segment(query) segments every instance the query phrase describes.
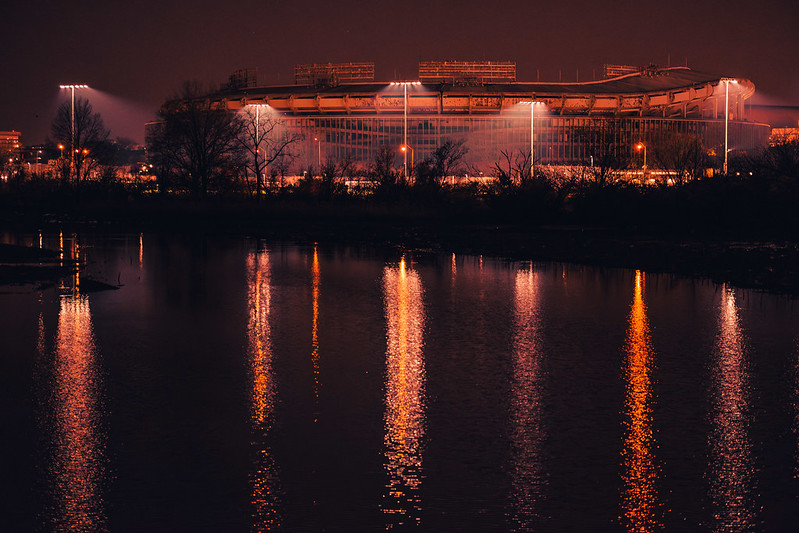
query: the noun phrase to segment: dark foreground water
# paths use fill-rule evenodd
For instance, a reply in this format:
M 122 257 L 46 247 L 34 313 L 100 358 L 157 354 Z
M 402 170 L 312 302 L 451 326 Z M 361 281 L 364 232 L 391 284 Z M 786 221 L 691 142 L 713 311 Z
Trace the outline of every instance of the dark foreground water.
M 213 239 L 145 234 L 141 236 L 41 236 L 42 244 L 88 260 L 89 267 L 67 285 L 34 292 L 31 287 L 4 287 L 0 296 L 0 420 L 3 432 L 0 531 L 377 531 L 392 528 L 449 531 L 790 531 L 799 521 L 799 304 L 786 298 L 641 272 L 551 264 L 511 263 L 472 256 L 299 246 L 243 239 Z M 80 276 L 122 284 L 120 290 L 85 293 Z M 3 239 L 39 245 L 38 235 Z

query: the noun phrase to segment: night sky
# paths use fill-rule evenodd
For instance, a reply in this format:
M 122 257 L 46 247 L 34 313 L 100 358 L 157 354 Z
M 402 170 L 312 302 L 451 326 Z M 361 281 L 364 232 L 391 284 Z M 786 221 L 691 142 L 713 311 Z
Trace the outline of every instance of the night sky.
M 581 82 L 600 75 L 603 63 L 682 65 L 719 74 L 747 78 L 757 84 L 756 104 L 799 105 L 799 2 L 788 0 L 698 2 L 694 0 L 649 1 L 504 0 L 302 1 L 183 1 L 155 0 L 53 2 L 18 0 L 0 6 L 0 33 L 2 37 L 0 130 L 21 130 L 26 145 L 45 141 L 57 105 L 68 94 L 57 87 L 63 83 L 88 83 L 93 89 L 84 93 L 116 136 L 143 141 L 143 123 L 187 80 L 218 84 L 237 68 L 258 67 L 259 83 L 293 83 L 293 66 L 298 63 L 360 61 L 374 61 L 377 80 L 415 79 L 418 60 L 516 60 L 518 80 L 575 81 L 578 69 Z

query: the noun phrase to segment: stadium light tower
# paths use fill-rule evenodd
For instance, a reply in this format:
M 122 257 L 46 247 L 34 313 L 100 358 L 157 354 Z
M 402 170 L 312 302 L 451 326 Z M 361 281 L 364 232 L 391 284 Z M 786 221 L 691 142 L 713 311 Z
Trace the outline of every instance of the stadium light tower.
M 403 82 L 391 82 L 390 86 L 402 86 L 404 91 L 404 100 L 403 123 L 403 146 L 407 146 L 407 125 L 408 103 L 407 90 L 408 86 L 417 86 L 421 85 L 421 81 L 414 81 L 410 82 L 407 81 Z M 403 150 L 404 158 L 404 174 L 406 178 L 408 177 L 407 160 L 407 150 Z
M 60 85 L 61 89 L 71 89 L 71 141 L 70 152 L 71 156 L 70 171 L 70 176 L 71 178 L 74 172 L 75 136 L 75 89 L 84 89 L 88 88 L 88 85 L 82 84 L 64 84 Z
M 729 150 L 728 145 L 728 132 L 729 110 L 729 87 L 730 83 L 738 84 L 737 80 L 733 78 L 723 78 L 719 81 L 725 84 L 725 113 L 724 154 L 723 173 L 726 175 L 728 171 L 728 154 Z
M 526 105 L 530 105 L 531 111 L 530 131 L 531 131 L 530 149 L 531 163 L 531 178 L 534 177 L 534 123 L 535 113 L 534 113 L 536 105 L 544 103 L 543 102 L 532 100 L 527 101 L 521 101 L 518 103 Z

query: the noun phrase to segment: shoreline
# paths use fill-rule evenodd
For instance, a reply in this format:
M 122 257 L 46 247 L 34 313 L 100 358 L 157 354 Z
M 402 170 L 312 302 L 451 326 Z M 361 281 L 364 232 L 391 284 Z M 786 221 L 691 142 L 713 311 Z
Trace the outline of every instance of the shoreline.
M 20 213 L 5 212 L 0 227 L 12 231 L 63 229 L 71 231 L 192 233 L 292 240 L 302 243 L 344 243 L 378 245 L 410 250 L 426 250 L 488 256 L 525 261 L 550 261 L 645 270 L 649 272 L 710 279 L 715 282 L 795 297 L 799 297 L 799 242 L 786 238 L 762 238 L 719 231 L 701 234 L 660 227 L 621 227 L 568 224 L 537 225 L 499 220 L 484 212 L 448 207 L 417 205 L 345 205 L 299 202 L 280 203 L 168 201 L 119 204 L 91 204 L 76 210 L 26 209 Z

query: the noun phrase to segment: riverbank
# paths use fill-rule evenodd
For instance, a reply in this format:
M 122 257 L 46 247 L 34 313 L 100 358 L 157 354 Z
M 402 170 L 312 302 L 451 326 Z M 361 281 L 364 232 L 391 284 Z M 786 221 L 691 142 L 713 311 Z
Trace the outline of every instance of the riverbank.
M 95 202 L 59 207 L 51 204 L 3 206 L 1 225 L 13 231 L 63 231 L 158 232 L 217 234 L 270 238 L 305 243 L 319 242 L 379 245 L 411 250 L 425 250 L 461 254 L 479 254 L 516 260 L 553 261 L 637 269 L 710 279 L 716 282 L 799 297 L 799 242 L 783 235 L 776 236 L 716 228 L 689 229 L 670 225 L 610 225 L 562 223 L 540 224 L 528 219 L 514 220 L 474 205 L 437 205 L 410 203 L 268 201 L 257 204 L 251 201 L 195 201 L 171 199 L 167 201 Z

